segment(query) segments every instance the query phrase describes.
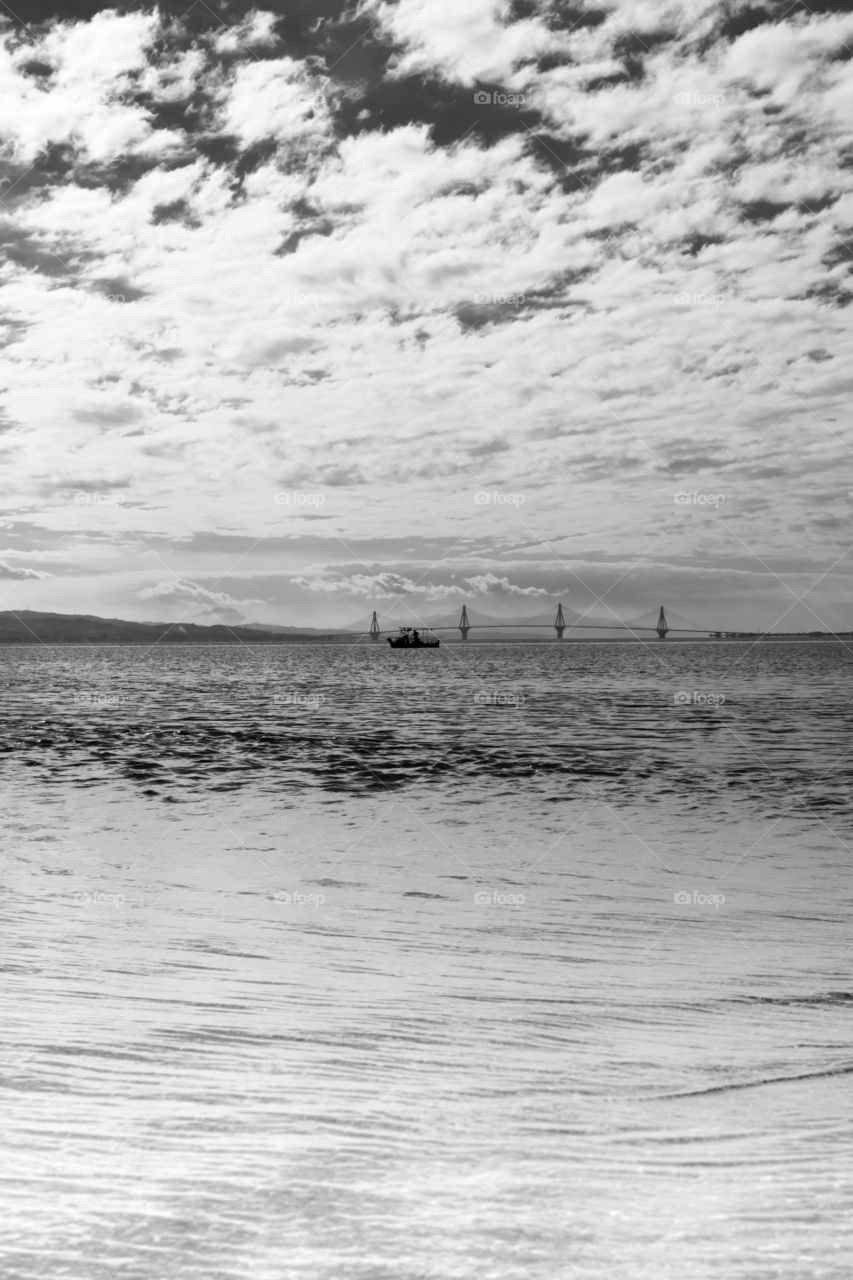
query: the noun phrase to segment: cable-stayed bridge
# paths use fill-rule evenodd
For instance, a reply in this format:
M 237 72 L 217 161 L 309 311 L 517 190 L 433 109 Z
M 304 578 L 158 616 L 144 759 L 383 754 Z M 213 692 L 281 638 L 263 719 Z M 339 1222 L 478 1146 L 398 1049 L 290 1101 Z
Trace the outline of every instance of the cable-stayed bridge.
M 562 603 L 558 603 L 555 615 L 537 615 L 516 620 L 489 618 L 463 604 L 459 616 L 450 615 L 432 620 L 422 619 L 413 614 L 407 625 L 431 632 L 457 631 L 464 642 L 471 631 L 518 630 L 553 630 L 560 641 L 567 632 L 586 630 L 634 634 L 639 637 L 647 633 L 655 634 L 662 641 L 669 635 L 686 635 L 693 634 L 719 638 L 727 633 L 695 622 L 670 611 L 668 616 L 663 606 L 626 621 L 615 617 L 610 621 L 594 618 L 564 609 Z M 395 634 L 402 624 L 397 619 L 392 626 L 387 618 L 380 619 L 374 610 L 369 626 L 355 628 L 359 634 L 367 634 L 373 640 L 378 640 L 384 635 Z

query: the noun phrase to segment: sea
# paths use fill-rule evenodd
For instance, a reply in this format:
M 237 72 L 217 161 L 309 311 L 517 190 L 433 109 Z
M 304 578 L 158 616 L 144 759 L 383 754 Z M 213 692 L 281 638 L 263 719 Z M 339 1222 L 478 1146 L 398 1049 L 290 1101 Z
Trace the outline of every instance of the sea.
M 3 779 L 0 986 L 0 1274 L 7 1280 L 762 1280 L 848 1280 L 853 1271 L 853 976 L 851 972 L 853 813 L 853 650 L 843 642 L 445 643 L 437 650 L 391 651 L 386 644 L 84 647 L 7 646 L 0 650 L 0 765 Z

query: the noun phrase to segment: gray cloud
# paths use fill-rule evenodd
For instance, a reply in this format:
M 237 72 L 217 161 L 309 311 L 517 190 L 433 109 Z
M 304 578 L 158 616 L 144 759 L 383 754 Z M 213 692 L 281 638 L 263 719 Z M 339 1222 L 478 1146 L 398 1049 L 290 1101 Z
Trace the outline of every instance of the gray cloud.
M 233 546 L 259 565 L 279 547 L 290 571 L 325 583 L 335 540 L 296 536 L 318 519 L 354 546 L 380 546 L 390 559 L 366 573 L 417 582 L 400 549 L 478 545 L 487 563 L 457 562 L 457 573 L 535 593 L 555 586 L 532 562 L 521 574 L 496 565 L 504 547 L 573 522 L 621 563 L 642 532 L 667 526 L 676 477 L 737 485 L 739 536 L 794 565 L 813 505 L 808 482 L 848 459 L 850 229 L 853 223 L 850 16 L 836 5 L 733 7 L 711 0 L 654 5 L 436 5 L 436 0 L 369 1 L 360 12 L 303 1 L 220 28 L 197 6 L 185 15 L 138 6 L 60 22 L 36 3 L 32 30 L 8 30 L 10 123 L 4 192 L 8 419 L 18 427 L 7 480 L 20 512 L 37 512 L 40 494 L 62 488 L 52 467 L 72 446 L 75 474 L 116 476 L 116 435 L 139 534 L 188 553 L 182 572 L 221 572 Z M 660 555 L 706 565 L 708 520 L 680 518 Z M 275 486 L 324 490 L 323 511 L 275 506 Z M 471 493 L 482 487 L 525 496 L 524 509 L 474 510 Z M 126 598 L 135 598 L 123 543 L 96 529 L 89 554 L 111 545 Z M 55 511 L 30 545 L 59 533 Z M 299 559 L 323 545 L 314 569 Z

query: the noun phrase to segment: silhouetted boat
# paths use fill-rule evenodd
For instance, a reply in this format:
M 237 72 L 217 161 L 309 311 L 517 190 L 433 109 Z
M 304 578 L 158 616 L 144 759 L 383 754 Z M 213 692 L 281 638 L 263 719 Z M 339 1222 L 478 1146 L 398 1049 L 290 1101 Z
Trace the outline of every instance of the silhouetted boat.
M 440 640 L 429 632 L 423 634 L 417 630 L 409 627 L 401 627 L 398 636 L 388 638 L 389 645 L 393 648 L 437 648 L 440 644 Z

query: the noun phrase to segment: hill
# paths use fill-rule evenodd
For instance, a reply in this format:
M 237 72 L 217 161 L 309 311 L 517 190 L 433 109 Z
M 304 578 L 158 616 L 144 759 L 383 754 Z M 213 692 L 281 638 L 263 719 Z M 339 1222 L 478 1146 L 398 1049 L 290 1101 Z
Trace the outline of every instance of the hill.
M 221 624 L 205 625 L 187 622 L 179 623 L 153 623 L 101 618 L 97 616 L 53 613 L 29 610 L 13 611 L 0 611 L 0 644 L 131 644 L 150 645 L 163 643 L 208 644 L 314 642 L 340 638 L 336 633 L 304 629 L 272 627 L 263 631 L 257 623 L 233 627 Z

